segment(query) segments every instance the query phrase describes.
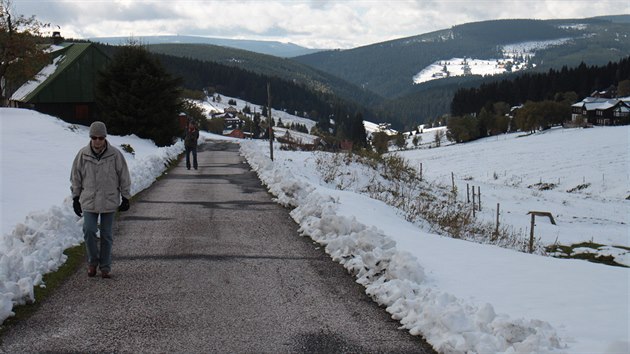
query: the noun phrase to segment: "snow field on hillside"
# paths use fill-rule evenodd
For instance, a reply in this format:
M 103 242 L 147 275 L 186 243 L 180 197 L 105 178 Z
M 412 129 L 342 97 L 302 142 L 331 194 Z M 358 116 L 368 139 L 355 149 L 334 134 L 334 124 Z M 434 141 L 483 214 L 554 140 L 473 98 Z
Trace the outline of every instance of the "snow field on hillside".
M 523 253 L 512 250 L 439 236 L 427 231 L 425 227 L 405 221 L 400 211 L 357 191 L 375 177 L 358 165 L 350 163 L 340 174 L 346 175 L 342 180 L 330 180 L 317 168 L 318 160 L 333 160 L 322 153 L 274 151 L 274 162 L 268 158 L 267 146 L 257 142 L 243 142 L 240 149 L 279 203 L 293 207 L 291 214 L 300 226 L 300 232 L 323 245 L 333 259 L 343 264 L 366 288 L 366 292 L 382 305 L 413 334 L 422 334 L 439 352 L 528 352 L 535 353 L 558 352 L 586 352 L 623 353 L 628 346 L 626 316 L 616 317 L 611 314 L 627 312 L 628 269 L 591 263 L 580 260 L 564 260 Z
M 553 225 L 545 217 L 536 217 L 535 235 L 545 246 L 557 243 L 568 245 L 584 242 L 593 242 L 606 246 L 598 252 L 602 255 L 613 255 L 618 263 L 630 266 L 628 227 L 630 211 L 630 184 L 628 164 L 630 126 L 618 127 L 598 127 L 590 129 L 568 129 L 556 128 L 533 135 L 523 136 L 519 133 L 491 137 L 468 143 L 445 146 L 438 149 L 422 149 L 402 151 L 400 155 L 419 168 L 422 162 L 423 176 L 430 181 L 451 187 L 454 175 L 459 200 L 467 201 L 467 190 L 481 190 L 482 211 L 477 212 L 477 218 L 496 224 L 497 202 L 500 206 L 499 225 L 509 225 L 529 238 L 530 226 L 530 211 L 551 212 L 557 224 Z M 551 190 L 540 190 L 541 182 Z M 609 246 L 620 246 L 625 248 L 613 248 Z

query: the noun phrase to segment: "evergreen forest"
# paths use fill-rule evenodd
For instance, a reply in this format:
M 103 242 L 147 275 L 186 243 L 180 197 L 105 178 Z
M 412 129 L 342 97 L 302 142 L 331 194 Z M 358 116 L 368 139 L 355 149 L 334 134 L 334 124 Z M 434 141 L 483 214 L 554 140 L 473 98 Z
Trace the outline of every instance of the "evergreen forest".
M 553 99 L 557 93 L 574 91 L 579 99 L 589 96 L 594 90 L 602 90 L 612 86 L 618 86 L 619 82 L 630 79 L 630 57 L 626 57 L 618 62 L 610 62 L 604 66 L 588 66 L 583 63 L 573 69 L 563 66 L 560 70 L 550 69 L 545 73 L 525 73 L 513 79 L 485 83 L 476 88 L 459 89 L 454 95 L 450 109 L 452 115 L 460 115 L 480 112 L 481 108 L 490 103 L 502 101 L 514 106 L 530 101 L 539 101 Z

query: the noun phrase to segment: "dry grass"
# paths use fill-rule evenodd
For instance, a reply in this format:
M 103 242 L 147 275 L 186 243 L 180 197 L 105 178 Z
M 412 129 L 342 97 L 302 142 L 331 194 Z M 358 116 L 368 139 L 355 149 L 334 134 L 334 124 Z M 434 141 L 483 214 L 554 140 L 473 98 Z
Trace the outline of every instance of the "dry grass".
M 431 183 L 421 180 L 417 171 L 403 158 L 397 155 L 378 156 L 338 153 L 318 156 L 316 162 L 320 173 L 326 183 L 334 183 L 336 188 L 345 190 L 357 187 L 348 182 L 346 166 L 352 163 L 360 164 L 365 169 L 371 172 L 370 182 L 358 191 L 398 209 L 407 221 L 426 227 L 427 224 L 430 231 L 444 236 L 513 249 L 524 252 L 528 251 L 529 236 L 524 231 L 502 226 L 497 230 L 494 224 L 479 220 L 473 216 L 471 205 L 457 200 L 457 192 L 446 186 Z M 547 254 L 540 240 L 534 240 L 534 254 Z

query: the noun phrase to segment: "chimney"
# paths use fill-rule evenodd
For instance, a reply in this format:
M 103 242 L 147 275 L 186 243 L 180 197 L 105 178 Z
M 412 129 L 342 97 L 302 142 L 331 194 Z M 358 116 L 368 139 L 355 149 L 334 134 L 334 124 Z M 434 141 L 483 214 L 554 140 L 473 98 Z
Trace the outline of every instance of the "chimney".
M 61 35 L 59 31 L 54 31 L 52 35 L 53 40 L 53 44 L 57 45 L 61 43 L 63 41 L 63 37 Z

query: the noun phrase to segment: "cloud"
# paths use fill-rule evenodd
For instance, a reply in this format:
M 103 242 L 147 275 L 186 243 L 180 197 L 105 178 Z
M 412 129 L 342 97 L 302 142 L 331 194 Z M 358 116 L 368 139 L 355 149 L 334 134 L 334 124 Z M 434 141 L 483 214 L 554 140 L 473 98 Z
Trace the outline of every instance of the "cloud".
M 479 1 L 457 0 L 407 0 L 387 1 L 365 0 L 271 0 L 267 1 L 195 0 L 21 0 L 14 3 L 16 12 L 27 16 L 34 15 L 43 22 L 61 26 L 63 36 L 77 38 L 173 34 L 246 39 L 275 40 L 294 43 L 313 48 L 349 48 L 446 29 L 459 24 L 494 19 L 527 18 L 543 19 L 558 18 L 579 18 L 615 14 L 630 13 L 630 3 L 626 0 L 607 0 L 594 2 L 589 0 L 564 1 L 560 0 L 483 0 Z

